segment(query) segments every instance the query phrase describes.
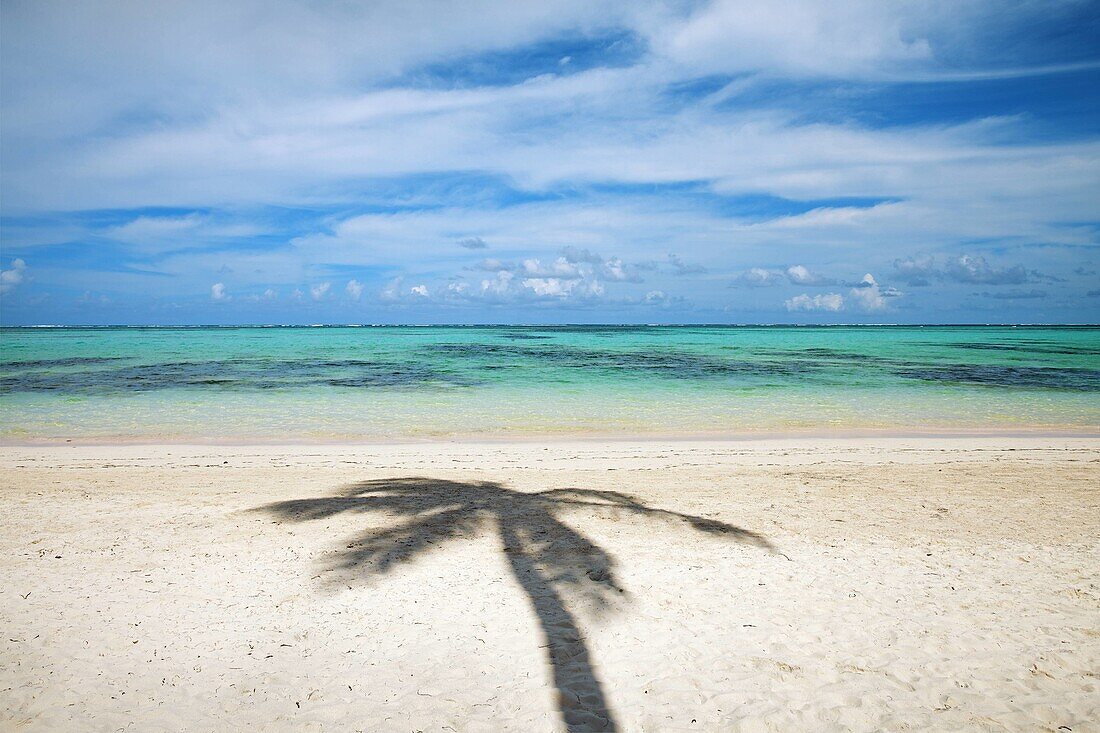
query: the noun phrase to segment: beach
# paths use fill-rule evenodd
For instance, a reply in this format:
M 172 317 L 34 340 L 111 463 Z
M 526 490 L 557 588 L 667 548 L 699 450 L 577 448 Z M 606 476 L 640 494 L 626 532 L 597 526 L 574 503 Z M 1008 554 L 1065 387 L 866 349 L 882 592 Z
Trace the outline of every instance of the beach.
M 1094 730 L 1100 715 L 1100 546 L 1100 438 L 1040 437 L 891 437 L 724 441 L 609 439 L 285 445 L 10 445 L 0 448 L 0 541 L 6 561 L 0 573 L 0 719 L 5 730 L 286 730 L 485 731 Z

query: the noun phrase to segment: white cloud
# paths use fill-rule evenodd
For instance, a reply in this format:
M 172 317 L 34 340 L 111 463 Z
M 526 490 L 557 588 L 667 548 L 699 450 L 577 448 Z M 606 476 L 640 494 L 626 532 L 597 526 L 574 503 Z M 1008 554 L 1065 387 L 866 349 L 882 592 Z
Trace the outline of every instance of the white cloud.
M 735 286 L 762 287 L 774 285 L 780 283 L 784 273 L 759 267 L 754 267 L 737 274 L 734 278 L 731 284 Z
M 562 299 L 570 297 L 598 297 L 604 294 L 604 288 L 598 281 L 592 280 L 551 278 L 527 278 L 522 281 L 522 285 L 530 290 L 537 296 Z
M 667 258 L 674 271 L 674 274 L 679 275 L 697 274 L 706 272 L 707 268 L 699 264 L 689 263 L 685 262 L 678 254 L 670 253 Z
M 352 279 L 348 281 L 345 289 L 347 293 L 352 300 L 359 301 L 365 288 L 359 281 Z
M 10 269 L 0 271 L 0 293 L 6 293 L 15 289 L 18 285 L 22 283 L 27 266 L 23 259 L 17 258 L 12 260 Z
M 501 270 L 496 273 L 495 278 L 489 279 L 483 279 L 481 282 L 481 293 L 484 295 L 503 296 L 509 293 L 514 275 L 510 270 Z
M 224 283 L 219 282 L 212 285 L 210 289 L 211 296 L 210 296 L 213 301 L 228 301 L 231 297 L 227 292 Z
M 410 293 L 417 296 L 422 297 L 428 297 L 429 293 L 428 289 L 425 285 L 421 284 L 410 288 Z
M 310 297 L 315 301 L 320 301 L 327 295 L 331 288 L 331 284 L 328 282 L 323 282 L 309 287 Z
M 900 292 L 892 288 L 882 289 L 873 276 L 868 272 L 861 280 L 849 293 L 849 300 L 862 310 L 868 312 L 882 311 L 888 307 L 887 298 L 899 296 Z
M 801 311 L 821 311 L 836 312 L 841 310 L 844 306 L 844 297 L 836 292 L 811 296 L 807 294 L 801 294 L 786 300 L 785 305 L 787 310 L 792 312 Z
M 965 283 L 998 284 L 1021 284 L 1028 281 L 1029 273 L 1023 266 L 1017 265 L 1006 268 L 994 268 L 981 256 L 962 255 L 962 256 L 949 260 L 945 268 L 946 277 Z
M 786 273 L 787 278 L 792 284 L 799 285 L 824 285 L 833 284 L 832 280 L 810 270 L 804 266 L 800 265 L 794 265 L 787 268 Z
M 880 3 L 873 0 L 851 0 L 837 5 L 803 0 L 773 0 L 764 4 L 747 0 L 717 0 L 700 6 L 684 23 L 672 25 L 655 39 L 661 52 L 690 67 L 697 73 L 730 73 L 769 70 L 787 74 L 831 77 L 865 76 L 906 69 L 931 59 L 931 49 L 927 39 L 917 34 L 922 30 L 921 11 L 950 13 L 947 7 L 928 8 L 909 2 Z
M 524 274 L 536 277 L 561 277 L 570 278 L 579 277 L 581 273 L 580 268 L 575 264 L 569 261 L 564 257 L 559 257 L 549 265 L 544 266 L 537 258 L 526 259 L 523 263 L 523 270 Z
M 1002 267 L 993 266 L 982 256 L 964 254 L 948 258 L 942 266 L 938 265 L 936 259 L 930 255 L 894 259 L 893 265 L 896 275 L 907 283 L 920 286 L 928 285 L 931 280 L 945 280 L 959 283 L 997 285 L 1017 285 L 1035 281 L 1051 281 L 1050 277 L 1019 264 Z

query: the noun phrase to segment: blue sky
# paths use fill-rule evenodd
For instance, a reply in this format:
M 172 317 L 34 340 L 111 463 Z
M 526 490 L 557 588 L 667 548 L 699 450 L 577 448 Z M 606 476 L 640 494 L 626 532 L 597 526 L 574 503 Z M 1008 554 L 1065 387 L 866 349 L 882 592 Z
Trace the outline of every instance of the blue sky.
M 612 2 L 317 3 L 293 2 L 82 3 L 10 1 L 0 11 L 0 319 L 5 324 L 668 322 L 678 323 L 1098 322 L 1100 309 L 1100 3 L 1059 0 L 1044 2 Z

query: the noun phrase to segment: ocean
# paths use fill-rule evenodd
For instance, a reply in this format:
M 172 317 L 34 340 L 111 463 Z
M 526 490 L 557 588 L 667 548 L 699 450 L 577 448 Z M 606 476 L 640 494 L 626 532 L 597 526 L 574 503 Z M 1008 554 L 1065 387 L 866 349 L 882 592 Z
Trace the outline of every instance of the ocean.
M 7 328 L 0 330 L 0 440 L 7 442 L 225 441 L 238 442 L 352 441 L 457 438 L 535 438 L 549 436 L 750 436 L 802 433 L 1029 432 L 1100 433 L 1100 328 L 1019 326 L 831 327 L 598 326 L 422 327 Z

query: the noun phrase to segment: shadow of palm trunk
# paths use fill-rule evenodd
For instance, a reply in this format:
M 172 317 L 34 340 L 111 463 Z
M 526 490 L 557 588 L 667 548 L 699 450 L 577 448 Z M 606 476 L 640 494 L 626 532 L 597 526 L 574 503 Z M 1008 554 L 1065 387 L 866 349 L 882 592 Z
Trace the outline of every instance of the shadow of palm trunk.
M 554 579 L 541 569 L 537 560 L 539 552 L 533 552 L 531 538 L 506 522 L 501 522 L 500 532 L 512 571 L 533 607 L 545 640 L 545 645 L 557 695 L 557 706 L 569 731 L 613 731 L 617 728 L 591 660 L 585 637 L 554 585 Z
M 568 511 L 583 510 L 647 518 L 684 526 L 702 534 L 742 542 L 775 552 L 766 537 L 722 521 L 649 506 L 632 495 L 619 491 L 565 488 L 533 492 L 516 491 L 493 481 L 464 482 L 413 476 L 369 480 L 350 485 L 333 495 L 278 502 L 255 508 L 284 521 L 312 521 L 348 513 L 389 515 L 392 521 L 382 528 L 368 528 L 345 541 L 327 560 L 322 572 L 333 572 L 338 586 L 351 588 L 353 579 L 385 574 L 450 541 L 476 537 L 495 519 L 512 572 L 528 597 L 543 634 L 560 713 L 569 731 L 613 731 L 618 729 L 593 665 L 585 638 L 565 601 L 594 605 L 598 610 L 613 608 L 624 592 L 615 579 L 615 557 L 559 519 Z

